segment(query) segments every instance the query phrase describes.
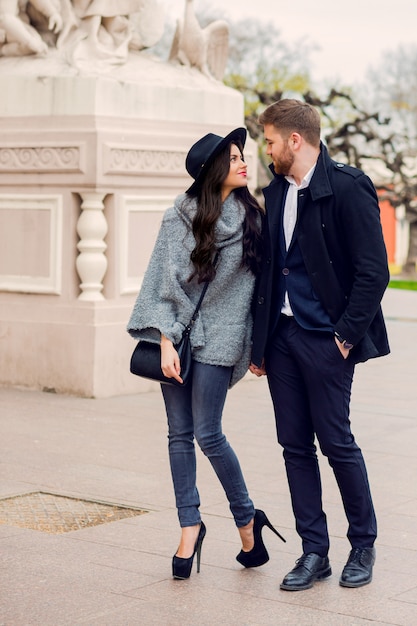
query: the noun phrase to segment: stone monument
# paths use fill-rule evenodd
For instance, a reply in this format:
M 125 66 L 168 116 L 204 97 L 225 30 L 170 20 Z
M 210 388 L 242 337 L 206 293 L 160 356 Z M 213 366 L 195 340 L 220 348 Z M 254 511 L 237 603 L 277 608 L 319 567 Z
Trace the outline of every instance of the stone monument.
M 134 343 L 125 329 L 164 211 L 191 182 L 184 168 L 185 155 L 193 142 L 208 131 L 223 134 L 244 123 L 243 96 L 218 81 L 219 68 L 225 63 L 224 26 L 212 27 L 211 32 L 223 30 L 222 43 L 214 44 L 207 30 L 199 40 L 202 47 L 194 57 L 184 34 L 194 17 L 191 0 L 185 0 L 184 19 L 174 39 L 169 62 L 153 57 L 148 50 L 163 34 L 164 12 L 161 0 L 54 0 L 0 1 L 0 384 L 47 390 L 89 397 L 102 397 L 148 390 L 156 386 L 129 373 L 129 362 Z M 255 175 L 256 149 L 250 140 L 246 151 L 250 172 Z M 194 37 L 198 31 L 198 23 L 194 21 Z

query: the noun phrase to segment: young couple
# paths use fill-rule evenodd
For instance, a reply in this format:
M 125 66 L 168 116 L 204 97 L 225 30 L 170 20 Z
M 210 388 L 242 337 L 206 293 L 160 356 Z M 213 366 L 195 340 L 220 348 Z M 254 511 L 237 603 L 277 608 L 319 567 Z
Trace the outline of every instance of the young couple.
M 200 501 L 196 483 L 195 439 L 211 463 L 223 487 L 243 545 L 236 559 L 245 567 L 258 567 L 270 559 L 261 535 L 265 525 L 284 540 L 262 510 L 256 509 L 248 494 L 239 461 L 222 431 L 222 413 L 228 389 L 243 377 L 248 368 L 258 377 L 266 373 L 274 406 L 279 444 L 282 445 L 297 531 L 302 540 L 303 554 L 281 584 L 281 589 L 293 591 L 310 588 L 315 581 L 330 577 L 329 538 L 321 496 L 321 484 L 314 438 L 332 467 L 340 490 L 349 526 L 347 536 L 352 547 L 339 584 L 352 588 L 370 583 L 375 556 L 376 521 L 363 456 L 350 430 L 349 411 L 350 392 L 355 364 L 389 352 L 380 302 L 388 281 L 387 259 L 381 230 L 377 197 L 371 181 L 361 171 L 332 161 L 320 139 L 320 117 L 314 108 L 298 100 L 284 99 L 268 107 L 260 117 L 275 178 L 265 190 L 266 213 L 247 189 L 247 168 L 243 154 L 247 131 L 241 127 L 222 137 L 209 133 L 192 146 L 186 158 L 186 168 L 194 182 L 166 213 L 127 329 L 135 338 L 152 340 L 161 344 L 161 367 L 165 376 L 181 381 L 181 366 L 175 346 L 190 318 L 206 281 L 210 283 L 192 332 L 193 376 L 188 386 L 161 385 L 168 421 L 169 457 L 182 537 L 172 562 L 173 578 L 184 579 L 190 576 L 195 555 L 199 572 L 201 548 L 207 530 L 199 511 Z

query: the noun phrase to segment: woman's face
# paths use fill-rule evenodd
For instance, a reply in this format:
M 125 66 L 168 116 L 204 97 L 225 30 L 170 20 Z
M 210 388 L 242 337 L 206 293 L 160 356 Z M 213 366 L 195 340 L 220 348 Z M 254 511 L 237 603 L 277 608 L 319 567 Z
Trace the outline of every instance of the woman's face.
M 224 201 L 227 197 L 234 189 L 247 186 L 247 165 L 239 148 L 234 144 L 232 144 L 230 150 L 230 165 L 228 174 L 222 185 L 222 200 Z

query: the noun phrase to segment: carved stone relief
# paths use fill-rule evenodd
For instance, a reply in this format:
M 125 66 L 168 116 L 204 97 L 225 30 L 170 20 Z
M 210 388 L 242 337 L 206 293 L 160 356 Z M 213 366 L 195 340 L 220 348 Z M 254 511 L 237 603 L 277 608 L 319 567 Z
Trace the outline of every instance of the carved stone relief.
M 162 38 L 165 24 L 165 12 L 160 0 L 0 0 L 0 57 L 23 57 L 33 55 L 47 59 L 57 56 L 70 67 L 97 72 L 104 71 L 110 65 L 127 63 L 130 51 L 138 52 L 153 46 Z M 217 19 L 202 29 L 195 14 L 193 0 L 184 0 L 185 6 L 183 18 L 179 20 L 169 56 L 169 61 L 197 69 L 208 78 L 222 80 L 227 60 L 229 34 L 228 23 Z
M 0 172 L 30 172 L 34 171 L 49 172 L 61 171 L 70 172 L 79 172 L 84 171 L 81 162 L 81 151 L 79 146 L 43 146 L 39 147 L 33 146 L 10 146 L 10 147 L 0 147 Z
M 89 61 L 102 59 L 116 63 L 124 63 L 127 59 L 129 50 L 141 50 L 157 43 L 162 35 L 164 26 L 164 11 L 158 0 L 0 0 L 0 55 L 5 56 L 48 55 L 54 48 L 63 51 L 68 62 L 75 65 Z
M 105 173 L 109 173 L 136 174 L 140 172 L 165 172 L 181 174 L 184 172 L 184 164 L 186 153 L 180 152 L 171 152 L 164 150 L 156 151 L 140 149 L 104 146 L 105 162 Z

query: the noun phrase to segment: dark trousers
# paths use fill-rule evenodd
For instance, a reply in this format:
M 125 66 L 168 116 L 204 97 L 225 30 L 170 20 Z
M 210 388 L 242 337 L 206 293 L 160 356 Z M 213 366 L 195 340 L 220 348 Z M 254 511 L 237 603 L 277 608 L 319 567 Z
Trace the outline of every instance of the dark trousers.
M 313 552 L 326 557 L 329 547 L 329 540 L 326 517 L 322 507 L 322 488 L 315 443 L 315 438 L 333 470 L 341 495 L 349 526 L 347 535 L 352 547 L 372 547 L 376 537 L 376 521 L 364 459 L 351 431 L 349 416 L 350 395 L 355 365 L 349 357 L 345 360 L 339 350 L 331 333 L 308 331 L 300 327 L 294 319 L 281 317 L 266 357 L 266 371 L 275 412 L 278 440 L 282 447 L 298 534 L 302 537 L 303 553 Z

